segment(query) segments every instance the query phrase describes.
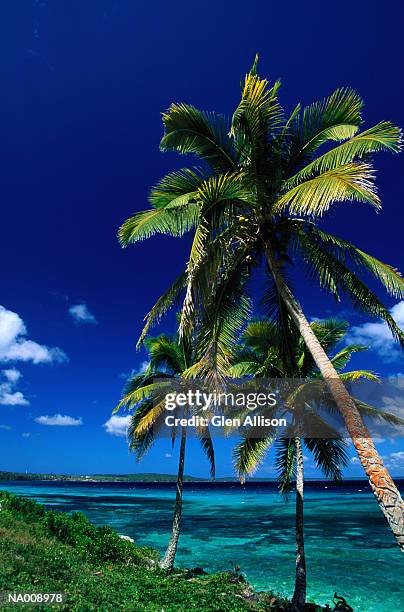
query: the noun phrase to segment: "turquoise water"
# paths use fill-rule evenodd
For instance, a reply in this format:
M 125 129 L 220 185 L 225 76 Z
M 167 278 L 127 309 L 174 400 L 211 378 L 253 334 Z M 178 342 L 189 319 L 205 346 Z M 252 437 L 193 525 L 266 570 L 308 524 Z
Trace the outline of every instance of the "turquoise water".
M 305 526 L 309 598 L 324 604 L 331 601 L 334 591 L 344 596 L 355 611 L 378 612 L 404 612 L 403 559 L 387 528 L 373 496 L 361 482 L 337 488 L 325 484 L 307 488 L 305 502 Z M 238 564 L 248 580 L 256 587 L 263 590 L 271 588 L 285 595 L 291 595 L 293 588 L 294 560 L 294 498 L 285 503 L 273 487 L 258 484 L 254 486 L 189 484 L 184 493 L 183 528 L 177 559 L 178 565 L 203 567 L 208 571 L 227 570 Z M 24 495 L 65 511 L 82 511 L 96 524 L 109 524 L 122 533 L 133 537 L 139 544 L 150 545 L 163 551 L 168 539 L 174 495 L 174 489 L 167 485 L 97 484 L 1 483 L 0 488 Z

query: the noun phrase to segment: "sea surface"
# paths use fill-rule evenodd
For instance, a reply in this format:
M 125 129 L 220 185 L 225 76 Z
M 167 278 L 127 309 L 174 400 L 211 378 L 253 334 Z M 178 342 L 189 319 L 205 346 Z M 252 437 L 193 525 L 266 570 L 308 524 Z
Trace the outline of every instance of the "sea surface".
M 366 483 L 352 480 L 339 487 L 329 483 L 307 483 L 305 499 L 305 528 L 308 582 L 308 599 L 324 604 L 331 602 L 334 592 L 344 596 L 355 611 L 374 612 L 404 612 L 404 559 L 390 534 L 377 504 Z M 258 590 L 272 589 L 289 597 L 293 591 L 294 562 L 294 495 L 286 503 L 279 495 L 274 484 L 255 482 L 242 486 L 237 483 L 186 483 L 184 496 L 183 525 L 176 564 L 189 567 L 201 566 L 208 572 L 229 570 L 238 564 L 246 577 Z M 171 522 L 175 487 L 171 484 L 32 482 L 0 482 L 0 488 L 35 499 L 48 507 L 70 512 L 81 511 L 95 524 L 112 526 L 121 534 L 129 535 L 139 544 L 152 546 L 163 552 L 168 540 Z

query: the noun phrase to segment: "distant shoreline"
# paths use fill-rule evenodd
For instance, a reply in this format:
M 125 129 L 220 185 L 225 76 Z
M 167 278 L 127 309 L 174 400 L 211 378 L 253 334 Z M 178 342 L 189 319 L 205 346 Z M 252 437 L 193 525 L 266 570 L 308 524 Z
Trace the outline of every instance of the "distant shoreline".
M 35 481 L 58 482 L 95 482 L 99 483 L 108 482 L 175 482 L 176 478 L 175 474 L 160 474 L 150 473 L 128 474 L 92 474 L 88 475 L 43 473 L 24 473 L 18 472 L 0 471 L 0 481 Z M 210 479 L 190 476 L 184 476 L 184 480 L 188 482 L 206 482 Z
M 88 475 L 42 474 L 0 471 L 0 489 L 1 487 L 1 482 L 26 483 L 46 483 L 97 484 L 175 484 L 176 480 L 175 475 L 167 474 L 146 473 L 132 474 L 96 474 Z M 189 476 L 184 476 L 184 482 L 188 484 L 203 485 L 239 484 L 239 481 L 233 477 L 224 477 L 213 480 L 208 478 L 204 478 Z M 308 478 L 305 482 L 309 485 L 324 485 L 327 487 L 337 487 L 356 483 L 360 483 L 367 486 L 367 479 L 361 477 L 344 479 L 341 483 L 336 483 L 321 479 L 315 478 Z M 247 481 L 246 485 L 263 484 L 270 484 L 277 485 L 277 480 L 268 478 L 252 478 Z M 395 481 L 402 481 L 404 477 L 395 477 Z

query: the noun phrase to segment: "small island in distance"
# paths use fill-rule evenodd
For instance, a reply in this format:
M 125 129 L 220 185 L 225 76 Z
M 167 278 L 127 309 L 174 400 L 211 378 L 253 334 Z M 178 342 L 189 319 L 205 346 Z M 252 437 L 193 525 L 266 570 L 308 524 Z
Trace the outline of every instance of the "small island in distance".
M 4 471 L 0 471 L 0 481 L 16 481 L 20 480 L 25 481 L 56 481 L 95 482 L 176 482 L 176 475 L 172 474 L 145 473 L 129 474 L 94 474 L 86 475 L 66 474 L 44 473 L 27 473 Z M 209 481 L 209 479 L 190 476 L 184 476 L 184 481 L 191 482 L 202 482 Z M 230 478 L 223 480 L 235 480 Z
M 0 481 L 42 481 L 65 482 L 88 482 L 97 483 L 120 482 L 125 483 L 129 482 L 138 483 L 176 483 L 176 474 L 152 473 L 110 474 L 91 474 L 87 475 L 79 474 L 34 473 L 5 471 L 0 471 Z M 184 475 L 184 482 L 189 483 L 239 483 L 238 479 L 230 476 L 217 478 L 214 479 Z M 327 485 L 331 487 L 340 484 L 346 484 L 357 481 L 363 481 L 367 484 L 366 478 L 358 477 L 351 477 L 340 482 L 327 482 Z M 277 478 L 261 477 L 252 477 L 246 482 L 265 483 L 277 483 Z M 320 478 L 307 478 L 312 484 L 325 482 Z

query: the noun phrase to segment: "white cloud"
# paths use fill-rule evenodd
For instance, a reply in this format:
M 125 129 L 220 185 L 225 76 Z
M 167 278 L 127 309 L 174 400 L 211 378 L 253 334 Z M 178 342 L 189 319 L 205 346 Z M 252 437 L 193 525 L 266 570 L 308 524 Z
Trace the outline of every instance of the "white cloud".
M 7 425 L 1 424 L 0 425 L 0 429 L 7 431 L 13 430 L 12 429 L 12 427 Z
M 24 396 L 21 392 L 17 391 L 11 393 L 7 390 L 6 385 L 2 384 L 4 385 L 0 385 L 0 404 L 3 405 L 13 406 L 18 405 L 28 405 L 29 402 Z
M 26 338 L 27 332 L 26 326 L 21 318 L 18 314 L 0 306 L 0 362 L 21 361 L 30 361 L 35 364 L 43 363 L 62 362 L 67 360 L 67 357 L 63 351 L 57 347 L 51 348 L 33 341 Z
M 360 462 L 359 458 L 354 456 L 350 459 L 350 463 L 355 465 L 360 464 Z
M 398 389 L 404 391 L 404 373 L 399 372 L 396 374 L 390 375 L 389 378 L 390 383 L 396 387 Z
M 385 463 L 388 468 L 399 469 L 404 469 L 404 451 L 397 451 L 399 452 L 394 452 L 389 454 L 389 455 L 384 456 L 383 459 Z
M 125 380 L 127 380 L 132 377 L 136 375 L 145 373 L 150 364 L 150 360 L 145 360 L 140 363 L 139 367 L 128 372 L 120 372 L 119 377 Z
M 164 457 L 165 455 L 165 458 L 169 459 L 167 458 L 172 458 L 172 454 L 167 452 L 168 453 L 165 453 Z
M 87 308 L 86 304 L 82 303 L 83 304 L 72 305 L 68 310 L 70 315 L 77 323 L 84 324 L 97 324 L 98 322 L 93 314 Z
M 20 371 L 15 368 L 10 368 L 12 369 L 7 369 L 2 372 L 3 376 L 12 384 L 16 384 L 21 377 L 22 375 Z
M 65 353 L 60 349 L 56 347 L 52 348 L 42 345 L 30 340 L 20 340 L 11 346 L 3 357 L 3 361 L 31 361 L 35 364 L 57 362 L 63 362 L 67 360 Z
M 128 427 L 130 423 L 131 417 L 129 416 L 123 417 L 114 415 L 102 426 L 105 428 L 106 432 L 112 435 L 126 437 Z
M 382 397 L 383 406 L 381 407 L 387 412 L 389 412 L 403 419 L 404 415 L 403 393 L 399 391 L 395 396 L 391 393 Z M 404 430 L 401 432 L 404 433 Z
M 29 432 L 25 432 L 21 434 L 23 438 L 29 438 L 31 435 L 31 433 Z
M 387 381 L 378 386 L 380 399 L 377 403 L 382 410 L 398 417 L 404 420 L 404 398 L 403 394 L 404 388 L 404 378 L 401 374 L 396 376 L 390 376 Z M 404 425 L 393 425 L 383 421 L 373 420 L 369 425 L 370 432 L 375 442 L 382 441 L 384 439 L 393 440 L 399 438 L 404 438 Z
M 42 416 L 35 418 L 35 422 L 43 425 L 52 426 L 78 426 L 83 424 L 82 417 L 77 418 L 66 415 L 56 414 L 51 416 Z
M 402 356 L 402 352 L 397 342 L 395 342 L 388 326 L 383 320 L 376 322 L 370 322 L 357 326 L 351 328 L 346 338 L 347 343 L 363 344 L 369 346 L 378 353 L 381 358 L 386 362 L 391 362 L 397 360 Z M 390 309 L 390 313 L 400 328 L 404 330 L 404 300 L 395 305 Z
M 0 383 L 0 404 L 3 405 L 13 406 L 18 405 L 28 405 L 29 402 L 20 391 L 15 391 L 15 386 L 21 377 L 21 372 L 14 368 L 3 370 L 1 374 L 5 380 Z

